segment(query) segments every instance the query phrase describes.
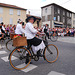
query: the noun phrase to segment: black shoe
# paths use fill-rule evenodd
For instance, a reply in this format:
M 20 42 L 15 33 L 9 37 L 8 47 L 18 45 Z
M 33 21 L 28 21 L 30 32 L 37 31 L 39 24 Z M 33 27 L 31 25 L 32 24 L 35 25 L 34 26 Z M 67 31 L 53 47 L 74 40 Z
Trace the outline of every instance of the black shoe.
M 29 54 L 25 55 L 27 56 L 26 59 L 25 63 L 27 64 L 29 61 L 29 56 L 28 58 Z
M 28 64 L 29 60 L 30 59 L 26 59 L 26 62 L 24 63 Z
M 26 64 L 28 64 L 29 63 L 29 59 L 26 59 L 25 65 Z M 33 63 L 31 62 L 30 62 L 31 65 Z

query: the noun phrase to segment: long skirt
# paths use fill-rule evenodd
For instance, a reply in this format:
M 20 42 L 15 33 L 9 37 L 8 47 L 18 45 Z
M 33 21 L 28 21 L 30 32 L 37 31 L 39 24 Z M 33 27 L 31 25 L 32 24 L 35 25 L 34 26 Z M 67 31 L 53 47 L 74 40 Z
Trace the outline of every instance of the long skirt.
M 28 46 L 31 46 L 33 51 L 34 51 L 35 55 L 37 52 L 37 51 L 41 49 L 41 50 L 45 48 L 45 45 L 43 41 L 42 40 L 35 37 L 33 39 L 29 39 L 27 40 Z

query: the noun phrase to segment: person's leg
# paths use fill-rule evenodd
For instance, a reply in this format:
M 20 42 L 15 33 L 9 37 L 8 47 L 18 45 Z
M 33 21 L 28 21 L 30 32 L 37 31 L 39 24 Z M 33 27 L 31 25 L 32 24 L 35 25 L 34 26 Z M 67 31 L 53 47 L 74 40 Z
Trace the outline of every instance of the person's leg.
M 29 47 L 30 48 L 32 44 L 31 45 L 31 40 L 27 40 L 27 44 L 28 44 L 27 48 L 29 51 Z M 29 61 L 29 54 L 26 54 L 26 59 L 25 63 L 27 64 Z M 31 64 L 33 63 L 31 62 L 30 62 Z
M 46 34 L 49 40 L 49 33 L 47 31 Z

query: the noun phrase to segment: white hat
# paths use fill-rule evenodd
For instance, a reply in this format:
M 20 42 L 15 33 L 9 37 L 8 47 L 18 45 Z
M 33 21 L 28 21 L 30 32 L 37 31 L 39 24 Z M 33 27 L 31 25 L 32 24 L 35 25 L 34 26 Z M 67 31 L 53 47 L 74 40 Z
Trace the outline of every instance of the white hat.
M 24 22 L 20 19 L 18 19 L 18 21 L 19 23 Z

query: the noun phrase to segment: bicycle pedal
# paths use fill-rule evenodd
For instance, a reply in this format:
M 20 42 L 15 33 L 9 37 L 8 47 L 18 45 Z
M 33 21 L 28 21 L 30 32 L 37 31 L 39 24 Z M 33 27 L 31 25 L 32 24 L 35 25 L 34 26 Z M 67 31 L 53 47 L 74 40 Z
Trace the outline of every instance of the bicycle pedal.
M 34 60 L 37 61 L 39 60 L 39 57 L 35 56 Z
M 54 54 L 52 52 L 49 54 Z

